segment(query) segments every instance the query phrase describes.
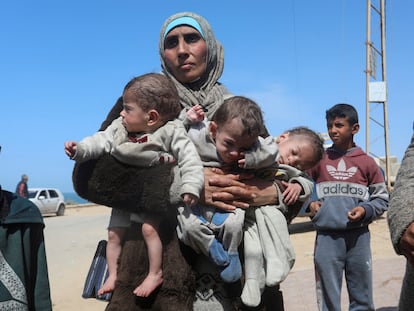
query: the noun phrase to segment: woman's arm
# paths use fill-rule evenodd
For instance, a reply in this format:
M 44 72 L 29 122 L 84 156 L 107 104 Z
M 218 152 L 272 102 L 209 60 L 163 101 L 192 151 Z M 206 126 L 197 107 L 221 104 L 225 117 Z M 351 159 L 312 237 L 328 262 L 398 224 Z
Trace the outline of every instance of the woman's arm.
M 395 251 L 399 254 L 406 256 L 409 261 L 414 264 L 414 225 L 412 225 L 414 221 L 414 176 L 413 172 L 414 162 L 414 136 L 413 134 L 410 144 L 406 150 L 397 175 L 393 191 L 391 192 L 390 197 L 389 207 L 387 215 L 391 238 Z
M 218 168 L 205 168 L 205 187 L 200 200 L 206 204 L 211 205 L 223 210 L 229 211 L 233 210 L 237 207 L 242 208 L 247 208 L 251 205 L 257 206 L 278 203 L 278 191 L 273 182 L 258 178 L 250 174 L 235 174 L 227 173 Z

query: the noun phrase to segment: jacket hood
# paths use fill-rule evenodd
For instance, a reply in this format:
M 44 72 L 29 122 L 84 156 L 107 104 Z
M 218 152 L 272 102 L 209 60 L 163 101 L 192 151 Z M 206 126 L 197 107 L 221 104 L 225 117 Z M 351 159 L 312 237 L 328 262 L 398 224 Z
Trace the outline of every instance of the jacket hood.
M 363 150 L 360 147 L 356 146 L 355 146 L 345 151 L 339 149 L 334 146 L 336 145 L 333 145 L 327 149 L 326 152 L 328 156 L 328 157 L 332 158 L 344 156 L 349 157 L 356 157 L 360 156 L 364 154 Z

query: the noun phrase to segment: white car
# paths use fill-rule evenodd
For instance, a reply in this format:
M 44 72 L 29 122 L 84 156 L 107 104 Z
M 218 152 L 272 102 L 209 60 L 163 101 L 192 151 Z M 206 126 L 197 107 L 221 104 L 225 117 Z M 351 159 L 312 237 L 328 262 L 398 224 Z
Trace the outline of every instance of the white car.
M 60 190 L 53 188 L 29 188 L 29 198 L 39 209 L 42 215 L 45 214 L 55 214 L 58 216 L 63 216 L 65 211 L 65 204 L 64 197 Z

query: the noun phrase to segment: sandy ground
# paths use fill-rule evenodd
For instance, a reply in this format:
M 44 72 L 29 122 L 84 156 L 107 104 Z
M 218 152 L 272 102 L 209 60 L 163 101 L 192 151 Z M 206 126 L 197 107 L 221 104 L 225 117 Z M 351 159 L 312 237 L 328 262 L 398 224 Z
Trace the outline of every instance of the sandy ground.
M 49 273 L 54 311 L 70 311 L 75 310 L 80 311 L 85 310 L 92 311 L 105 310 L 106 303 L 92 299 L 85 299 L 81 298 L 81 293 L 87 272 L 99 237 L 106 238 L 106 232 L 105 228 L 110 212 L 110 208 L 94 205 L 89 207 L 75 208 L 68 208 L 64 217 L 49 217 L 45 218 L 47 228 L 45 235 L 49 267 Z M 57 252 L 62 253 L 64 252 L 59 250 L 59 246 L 54 244 L 51 234 L 53 225 L 63 218 L 67 220 L 75 220 L 78 224 L 84 219 L 93 219 L 96 223 L 99 216 L 104 217 L 95 229 L 91 225 L 87 225 L 87 229 L 76 229 L 79 230 L 90 230 L 92 231 L 84 234 L 84 238 L 80 237 L 80 242 L 75 240 L 71 242 L 76 244 L 76 248 L 82 252 L 82 257 L 77 259 L 71 255 L 66 255 L 66 262 L 56 262 L 65 260 L 58 256 Z M 299 271 L 313 268 L 313 246 L 315 233 L 308 218 L 304 217 L 297 217 L 290 226 L 291 237 L 296 253 L 296 261 L 291 273 Z M 382 217 L 372 224 L 370 226 L 372 241 L 372 253 L 374 261 L 379 259 L 392 258 L 396 257 L 391 244 L 389 234 L 386 218 Z M 67 243 L 69 254 L 75 254 L 75 247 L 71 251 L 70 241 L 60 243 Z M 289 310 L 287 305 L 285 310 Z M 59 226 L 64 226 L 59 223 Z
M 307 269 L 313 268 L 313 253 L 315 233 L 311 223 L 309 222 L 308 218 L 303 217 L 295 218 L 290 226 L 291 238 L 296 254 L 296 260 L 292 271 Z M 384 258 L 397 257 L 393 249 L 390 239 L 388 225 L 385 216 L 383 216 L 370 225 L 372 253 L 373 260 L 384 259 Z
M 110 211 L 109 207 L 93 205 L 94 206 L 84 206 L 76 208 L 67 208 L 63 217 L 45 217 L 45 239 L 52 303 L 54 311 L 100 311 L 105 309 L 106 303 L 95 299 L 85 299 L 81 297 L 84 284 L 98 241 L 107 238 L 107 233 L 106 229 L 110 215 Z

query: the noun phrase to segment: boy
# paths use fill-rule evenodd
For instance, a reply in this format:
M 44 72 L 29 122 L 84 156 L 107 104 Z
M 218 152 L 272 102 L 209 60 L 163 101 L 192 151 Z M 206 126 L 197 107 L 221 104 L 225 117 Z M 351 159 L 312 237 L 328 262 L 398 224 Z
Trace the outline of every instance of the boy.
M 317 299 L 319 310 L 328 311 L 340 310 L 340 298 L 343 273 L 345 272 L 350 304 L 349 310 L 374 310 L 372 288 L 372 268 L 370 244 L 370 235 L 368 225 L 387 210 L 388 202 L 388 195 L 383 175 L 375 161 L 354 144 L 354 135 L 359 131 L 358 116 L 357 112 L 353 106 L 346 104 L 338 104 L 326 111 L 326 118 L 328 133 L 334 145 L 327 149 L 324 157 L 319 164 L 307 172 L 315 181 L 318 200 L 310 203 L 309 207 L 312 217 L 312 221 L 316 229 L 316 236 L 314 256 Z
M 320 160 L 323 154 L 323 143 L 317 134 L 305 128 L 297 128 L 280 135 L 276 140 L 272 136 L 265 139 L 258 136 L 262 131 L 264 123 L 260 107 L 250 99 L 238 95 L 225 100 L 215 113 L 211 122 L 200 122 L 205 117 L 201 106 L 196 106 L 188 111 L 185 123 L 189 127 L 189 136 L 194 141 L 205 167 L 226 167 L 236 171 L 242 169 L 257 173 L 268 175 L 269 170 L 274 177 L 275 170 L 284 172 L 290 177 L 281 183 L 285 189 L 279 207 L 271 206 L 272 224 L 267 223 L 260 226 L 261 235 L 259 239 L 258 232 L 251 232 L 250 226 L 256 229 L 254 212 L 263 208 L 250 208 L 247 212 L 252 224 L 246 229 L 251 237 L 247 247 L 245 237 L 246 281 L 245 290 L 242 295 L 243 302 L 249 306 L 257 306 L 260 302 L 260 297 L 264 287 L 255 282 L 259 277 L 256 273 L 256 268 L 263 269 L 262 249 L 259 245 L 265 243 L 260 238 L 267 237 L 266 242 L 275 241 L 273 245 L 268 245 L 264 250 L 267 262 L 267 269 L 266 281 L 267 285 L 276 285 L 284 279 L 293 264 L 294 256 L 287 229 L 287 224 L 283 214 L 288 211 L 286 205 L 294 204 L 300 197 L 302 202 L 308 198 L 312 189 L 312 182 L 299 171 L 289 165 L 302 169 L 310 168 Z M 187 245 L 209 257 L 222 269 L 220 276 L 226 282 L 235 282 L 241 275 L 241 266 L 238 253 L 238 248 L 243 234 L 244 210 L 238 208 L 232 213 L 227 213 L 208 206 L 197 206 L 190 210 L 180 210 L 178 236 Z M 273 234 L 264 228 L 273 225 Z M 275 268 L 273 264 L 280 265 Z M 279 252 L 274 249 L 275 245 Z
M 110 126 L 104 131 L 96 133 L 78 143 L 71 141 L 65 142 L 65 152 L 72 160 L 83 161 L 101 156 L 105 153 L 109 153 L 122 162 L 142 167 L 156 165 L 168 161 L 177 161 L 181 175 L 181 194 L 184 205 L 193 206 L 198 200 L 200 191 L 204 185 L 204 178 L 203 167 L 194 145 L 188 137 L 181 121 L 175 120 L 181 111 L 180 103 L 177 91 L 173 83 L 166 76 L 159 74 L 146 74 L 133 79 L 125 86 L 123 94 L 123 108 L 118 119 L 114 120 Z M 158 233 L 158 228 L 161 216 L 148 213 L 142 214 L 133 217 L 142 223 L 142 234 L 148 248 L 149 264 L 149 271 L 147 276 L 141 284 L 134 289 L 134 294 L 140 297 L 147 297 L 163 282 L 162 269 L 162 245 Z M 107 258 L 109 275 L 108 279 L 97 294 L 102 295 L 113 291 L 115 285 L 117 265 L 117 260 L 120 254 L 122 238 L 130 224 L 130 213 L 113 209 L 108 232 Z

